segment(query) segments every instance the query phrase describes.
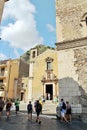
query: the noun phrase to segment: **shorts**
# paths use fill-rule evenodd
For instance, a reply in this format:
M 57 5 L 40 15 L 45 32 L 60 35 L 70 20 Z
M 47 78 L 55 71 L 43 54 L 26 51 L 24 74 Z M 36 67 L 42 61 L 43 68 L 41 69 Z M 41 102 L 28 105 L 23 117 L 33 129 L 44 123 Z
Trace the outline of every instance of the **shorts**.
M 64 117 L 65 117 L 66 112 L 67 111 L 63 109 L 61 112 L 61 116 Z
M 16 111 L 19 111 L 19 106 L 16 106 Z
M 29 113 L 27 114 L 32 114 L 32 110 L 31 110 L 27 112 Z
M 70 114 L 71 116 L 71 109 L 68 109 L 66 113 L 66 114 Z
M 36 111 L 38 117 L 40 115 L 40 111 Z
M 6 108 L 6 112 L 10 112 L 10 108 Z

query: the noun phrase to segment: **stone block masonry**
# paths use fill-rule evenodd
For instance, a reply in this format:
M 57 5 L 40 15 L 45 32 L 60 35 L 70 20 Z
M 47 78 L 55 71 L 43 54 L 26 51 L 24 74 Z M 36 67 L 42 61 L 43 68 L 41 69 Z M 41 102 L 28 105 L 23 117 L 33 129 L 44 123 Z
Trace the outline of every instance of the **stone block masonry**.
M 85 114 L 85 119 L 87 114 L 87 109 L 87 37 L 79 39 L 76 40 L 68 41 L 67 41 L 55 44 L 57 45 L 58 55 L 58 74 L 59 92 L 59 99 L 64 98 L 65 101 L 69 101 L 72 105 L 73 106 L 75 106 L 73 110 L 73 113 L 79 113 L 81 116 L 83 120 L 84 116 L 84 112 Z

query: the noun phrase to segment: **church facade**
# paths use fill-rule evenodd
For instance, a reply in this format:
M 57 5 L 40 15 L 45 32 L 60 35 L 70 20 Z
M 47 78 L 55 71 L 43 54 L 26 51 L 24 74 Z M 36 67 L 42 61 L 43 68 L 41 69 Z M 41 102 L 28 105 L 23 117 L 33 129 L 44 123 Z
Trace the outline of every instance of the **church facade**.
M 29 73 L 28 88 L 28 99 L 32 99 L 35 100 L 39 98 L 39 97 L 43 97 L 48 100 L 48 95 L 50 95 L 50 100 L 53 100 L 54 97 L 59 95 L 58 88 L 58 72 L 57 68 L 58 64 L 57 59 L 58 61 L 57 57 L 57 53 L 58 53 L 56 50 L 48 49 L 40 53 L 39 49 L 36 47 L 37 48 L 32 48 L 30 51 L 29 69 Z

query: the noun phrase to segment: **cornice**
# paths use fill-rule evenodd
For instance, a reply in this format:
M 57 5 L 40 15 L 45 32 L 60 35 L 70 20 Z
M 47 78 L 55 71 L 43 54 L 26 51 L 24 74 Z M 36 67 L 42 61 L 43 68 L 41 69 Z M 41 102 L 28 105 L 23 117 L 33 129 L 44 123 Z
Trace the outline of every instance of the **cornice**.
M 64 41 L 56 43 L 54 44 L 57 46 L 57 50 L 61 50 L 73 48 L 85 46 L 87 46 L 87 37 L 83 37 L 85 38 L 76 39 L 67 41 Z

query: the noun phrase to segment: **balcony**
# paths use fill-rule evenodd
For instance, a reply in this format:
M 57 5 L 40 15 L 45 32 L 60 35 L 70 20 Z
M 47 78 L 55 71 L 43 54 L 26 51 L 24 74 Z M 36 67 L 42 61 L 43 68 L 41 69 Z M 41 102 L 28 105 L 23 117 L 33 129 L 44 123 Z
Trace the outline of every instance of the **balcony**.
M 59 81 L 58 80 L 55 74 L 49 72 L 48 74 L 47 72 L 47 76 L 43 76 L 41 81 L 43 84 L 49 82 L 54 82 L 55 84 Z
M 4 72 L 0 72 L 0 79 L 2 79 L 6 78 L 4 74 Z
M 5 64 L 0 64 L 0 68 L 3 68 L 4 66 L 4 68 L 8 66 Z

